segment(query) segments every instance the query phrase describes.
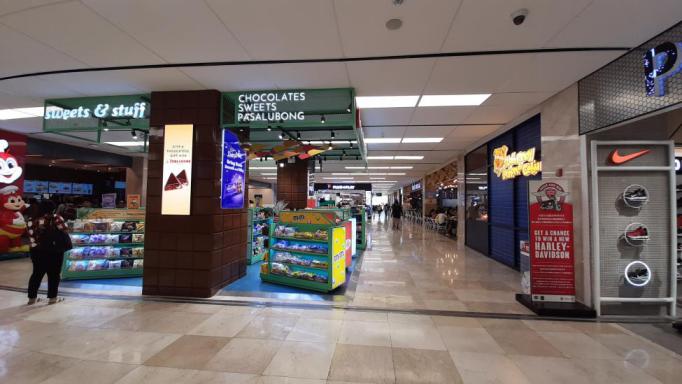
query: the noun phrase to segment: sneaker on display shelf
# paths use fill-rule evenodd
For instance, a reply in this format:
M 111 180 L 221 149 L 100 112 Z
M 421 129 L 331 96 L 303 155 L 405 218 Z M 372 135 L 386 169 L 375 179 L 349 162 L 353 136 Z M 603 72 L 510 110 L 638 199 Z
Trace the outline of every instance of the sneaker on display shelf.
M 639 186 L 636 187 L 631 189 L 625 192 L 624 196 L 627 200 L 636 201 L 645 201 L 648 199 L 648 195 L 647 191 L 643 187 Z
M 626 232 L 626 235 L 629 239 L 634 240 L 647 240 L 648 238 L 648 231 L 646 227 L 640 226 L 632 230 Z

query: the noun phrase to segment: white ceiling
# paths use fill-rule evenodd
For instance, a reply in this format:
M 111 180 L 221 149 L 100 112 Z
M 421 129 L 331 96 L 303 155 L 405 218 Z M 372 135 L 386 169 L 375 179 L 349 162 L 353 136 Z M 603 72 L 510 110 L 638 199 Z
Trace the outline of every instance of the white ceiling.
M 575 47 L 634 47 L 682 19 L 682 0 L 406 0 L 402 6 L 394 6 L 390 0 L 81 0 L 0 0 L 0 77 L 33 72 L 92 67 L 237 60 L 317 59 L 472 51 Z M 370 165 L 413 165 L 405 177 L 386 177 L 404 184 L 447 161 L 483 137 L 622 53 L 610 52 L 549 53 L 369 61 L 342 63 L 318 63 L 133 70 L 50 75 L 0 81 L 0 108 L 41 106 L 45 98 L 121 94 L 168 90 L 217 89 L 224 91 L 259 89 L 354 87 L 360 96 L 474 93 L 493 93 L 481 107 L 437 107 L 364 110 L 361 115 L 366 137 L 444 137 L 442 143 L 418 144 L 369 144 L 369 155 L 425 155 L 422 161 L 370 161 Z M 34 134 L 41 131 L 41 120 L 33 119 L 0 121 L 0 128 Z M 510 13 L 524 7 L 530 10 L 526 23 L 518 27 L 511 24 Z M 322 170 L 341 172 L 354 162 L 328 162 Z M 401 18 L 404 26 L 396 31 L 388 31 L 383 24 L 390 18 Z

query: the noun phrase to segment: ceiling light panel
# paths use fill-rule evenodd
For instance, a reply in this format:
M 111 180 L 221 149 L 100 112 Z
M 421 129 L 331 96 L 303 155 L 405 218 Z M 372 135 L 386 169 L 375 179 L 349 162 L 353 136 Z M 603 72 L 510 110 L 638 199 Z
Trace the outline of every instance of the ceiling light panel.
M 404 155 L 402 156 L 395 156 L 395 160 L 421 160 L 425 157 L 421 155 L 417 156 L 412 156 Z
M 367 159 L 370 160 L 393 160 L 394 157 L 392 156 L 367 156 Z
M 402 143 L 440 143 L 443 139 L 443 137 L 413 137 L 411 138 L 404 138 L 402 139 Z
M 419 98 L 418 94 L 411 96 L 356 96 L 356 104 L 358 108 L 366 109 L 375 108 L 392 108 L 411 107 L 415 107 Z
M 391 166 L 390 169 L 413 169 L 413 166 Z
M 264 176 L 277 176 L 277 173 L 262 173 L 259 175 Z
M 423 95 L 419 102 L 419 107 L 451 106 L 477 106 L 483 103 L 492 94 L 466 94 L 462 95 Z
M 399 143 L 401 142 L 401 138 L 365 138 L 364 141 L 368 144 L 375 144 L 394 143 Z
M 123 147 L 143 146 L 144 146 L 144 142 L 142 141 L 128 141 L 124 142 L 105 142 L 106 144 Z
M 264 167 L 256 166 L 253 166 L 249 167 L 249 170 L 275 170 L 278 168 L 276 167 L 268 167 L 262 166 Z

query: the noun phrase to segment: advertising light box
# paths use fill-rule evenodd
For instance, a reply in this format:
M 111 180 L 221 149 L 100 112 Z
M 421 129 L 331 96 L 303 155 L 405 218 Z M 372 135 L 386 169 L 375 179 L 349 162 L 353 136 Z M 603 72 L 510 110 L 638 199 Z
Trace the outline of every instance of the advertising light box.
M 189 215 L 191 206 L 192 157 L 193 147 L 193 125 L 189 124 L 182 124 L 180 125 L 166 125 L 164 131 L 163 174 L 163 182 L 161 211 L 162 215 Z
M 221 205 L 222 209 L 242 209 L 244 206 L 245 196 L 244 198 L 245 186 L 246 160 L 246 152 L 242 149 L 237 136 L 228 130 L 223 130 L 223 152 L 221 184 Z

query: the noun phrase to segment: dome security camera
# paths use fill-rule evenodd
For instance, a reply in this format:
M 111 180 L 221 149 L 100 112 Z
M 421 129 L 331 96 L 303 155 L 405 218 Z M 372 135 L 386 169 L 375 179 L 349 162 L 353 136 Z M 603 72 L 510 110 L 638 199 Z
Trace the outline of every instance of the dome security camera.
M 511 14 L 512 22 L 513 20 L 514 25 L 518 26 L 524 23 L 526 18 L 527 17 L 529 12 L 528 10 L 524 8 L 517 11 Z

